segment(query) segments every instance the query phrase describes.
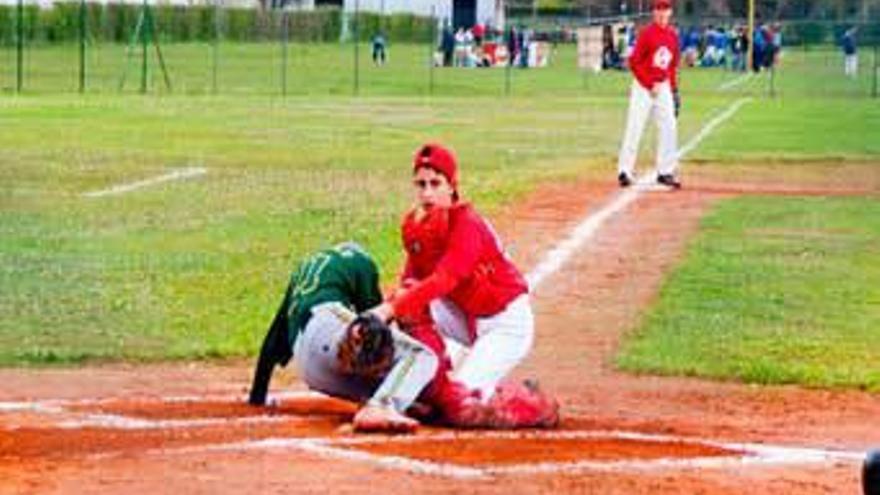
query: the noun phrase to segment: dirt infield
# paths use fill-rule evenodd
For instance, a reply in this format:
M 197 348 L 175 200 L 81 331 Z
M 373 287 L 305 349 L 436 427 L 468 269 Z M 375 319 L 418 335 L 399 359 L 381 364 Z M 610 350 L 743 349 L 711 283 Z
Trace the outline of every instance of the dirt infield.
M 805 390 L 797 387 L 760 387 L 686 379 L 622 375 L 608 364 L 622 335 L 634 326 L 655 297 L 665 274 L 678 262 L 701 217 L 716 200 L 739 194 L 870 194 L 879 190 L 876 178 L 829 184 L 820 171 L 802 176 L 797 184 L 769 168 L 745 181 L 708 167 L 688 177 L 687 189 L 674 193 L 649 190 L 620 214 L 611 218 L 562 270 L 550 276 L 534 295 L 538 331 L 535 350 L 518 375 L 539 377 L 543 386 L 562 400 L 564 420 L 555 431 L 487 432 L 424 428 L 413 436 L 352 435 L 347 425 L 355 406 L 306 392 L 288 372 L 272 388 L 283 392 L 274 408 L 253 408 L 242 403 L 251 372 L 251 362 L 92 367 L 79 370 L 4 370 L 0 378 L 0 493 L 310 493 L 475 492 L 499 493 L 568 492 L 614 494 L 666 493 L 759 494 L 782 493 L 857 493 L 859 453 L 880 441 L 876 426 L 880 411 L 880 396 L 859 392 Z M 612 183 L 581 182 L 547 187 L 517 206 L 503 211 L 495 223 L 520 263 L 528 268 L 584 216 L 606 204 L 618 192 Z

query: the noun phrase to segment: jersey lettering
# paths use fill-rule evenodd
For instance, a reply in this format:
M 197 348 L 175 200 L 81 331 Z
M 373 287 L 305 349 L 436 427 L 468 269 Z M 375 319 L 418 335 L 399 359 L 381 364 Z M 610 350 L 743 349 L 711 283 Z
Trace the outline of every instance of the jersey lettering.
M 300 298 L 313 292 L 320 286 L 321 274 L 331 260 L 331 256 L 327 253 L 321 252 L 305 260 L 298 270 L 295 278 L 296 282 L 292 289 L 291 295 L 292 303 L 288 311 L 288 316 L 292 315 L 295 311 Z
M 653 59 L 653 65 L 658 68 L 662 69 L 664 71 L 668 69 L 673 59 L 671 51 L 665 46 L 660 46 L 655 52 Z

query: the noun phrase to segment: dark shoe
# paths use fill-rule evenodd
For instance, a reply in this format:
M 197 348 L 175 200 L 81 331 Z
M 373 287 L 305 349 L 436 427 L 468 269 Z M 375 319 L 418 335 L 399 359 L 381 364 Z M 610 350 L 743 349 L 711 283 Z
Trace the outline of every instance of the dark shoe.
M 632 178 L 624 172 L 620 172 L 618 176 L 618 182 L 620 186 L 624 188 L 629 186 L 632 185 Z
M 681 183 L 676 179 L 674 175 L 668 174 L 662 174 L 658 176 L 657 181 L 659 184 L 664 185 L 670 187 L 674 189 L 679 189 L 682 187 Z

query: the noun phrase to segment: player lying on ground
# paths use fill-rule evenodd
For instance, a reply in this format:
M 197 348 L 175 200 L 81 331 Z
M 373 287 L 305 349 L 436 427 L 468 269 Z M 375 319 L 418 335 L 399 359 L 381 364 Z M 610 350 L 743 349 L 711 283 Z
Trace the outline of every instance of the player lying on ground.
M 276 364 L 284 366 L 293 358 L 299 376 L 312 389 L 335 397 L 366 403 L 354 417 L 354 428 L 360 430 L 413 431 L 419 423 L 404 413 L 436 374 L 438 359 L 432 350 L 396 329 L 368 316 L 357 317 L 358 313 L 382 301 L 377 267 L 371 257 L 357 245 L 349 243 L 319 252 L 305 259 L 291 277 L 284 297 L 262 346 L 249 399 L 252 405 L 264 405 L 272 372 Z
M 429 344 L 441 358 L 440 371 L 428 394 L 430 402 L 439 408 L 444 419 L 455 426 L 485 426 L 485 412 L 501 410 L 520 399 L 530 404 L 510 416 L 510 423 L 492 425 L 497 427 L 530 426 L 553 426 L 558 420 L 558 407 L 554 401 L 545 398 L 533 382 L 527 386 L 501 382 L 529 353 L 533 342 L 534 322 L 525 279 L 504 252 L 499 239 L 489 224 L 467 203 L 460 200 L 458 189 L 458 166 L 454 153 L 440 144 L 426 144 L 415 153 L 412 176 L 416 205 L 403 219 L 402 236 L 407 256 L 400 288 L 390 300 L 370 310 L 384 321 L 395 319 L 407 326 L 416 338 Z M 436 332 L 456 341 L 470 349 L 467 358 L 450 376 L 442 340 Z

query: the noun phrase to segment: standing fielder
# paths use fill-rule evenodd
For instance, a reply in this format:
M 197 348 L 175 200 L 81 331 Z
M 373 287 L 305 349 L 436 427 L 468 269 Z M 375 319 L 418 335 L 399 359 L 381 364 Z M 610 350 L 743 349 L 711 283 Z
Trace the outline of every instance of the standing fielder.
M 633 184 L 634 170 L 640 140 L 649 116 L 653 114 L 659 130 L 656 164 L 657 182 L 675 189 L 681 188 L 681 184 L 675 176 L 678 165 L 677 134 L 677 117 L 680 104 L 677 83 L 677 70 L 679 63 L 679 43 L 676 31 L 670 24 L 672 9 L 670 0 L 653 0 L 653 22 L 641 31 L 629 62 L 635 80 L 631 88 L 627 122 L 618 162 L 618 182 L 622 188 Z
M 254 405 L 265 405 L 270 378 L 276 364 L 285 365 L 293 358 L 298 374 L 310 388 L 331 396 L 366 403 L 354 417 L 354 429 L 360 431 L 414 431 L 419 424 L 404 413 L 436 375 L 439 359 L 432 350 L 394 327 L 390 327 L 368 315 L 356 315 L 382 302 L 377 267 L 371 257 L 356 244 L 346 243 L 314 254 L 303 261 L 291 277 L 287 290 L 262 346 L 248 402 Z

